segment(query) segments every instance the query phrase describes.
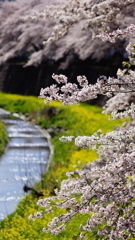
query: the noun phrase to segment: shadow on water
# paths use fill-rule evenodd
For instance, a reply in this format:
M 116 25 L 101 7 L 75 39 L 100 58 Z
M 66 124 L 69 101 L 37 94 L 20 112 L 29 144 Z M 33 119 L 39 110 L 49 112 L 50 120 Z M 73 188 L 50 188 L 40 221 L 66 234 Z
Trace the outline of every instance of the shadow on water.
M 30 188 L 37 182 L 41 179 L 41 175 L 44 173 L 47 166 L 50 152 L 49 145 L 44 135 L 32 124 L 19 119 L 11 120 L 13 119 L 8 119 L 8 114 L 1 113 L 1 117 L 3 122 L 7 125 L 7 129 L 9 138 L 9 142 L 7 148 L 7 149 L 0 159 L 0 219 L 4 218 L 15 210 L 17 204 L 20 200 L 26 193 L 24 191 L 24 186 L 28 186 Z

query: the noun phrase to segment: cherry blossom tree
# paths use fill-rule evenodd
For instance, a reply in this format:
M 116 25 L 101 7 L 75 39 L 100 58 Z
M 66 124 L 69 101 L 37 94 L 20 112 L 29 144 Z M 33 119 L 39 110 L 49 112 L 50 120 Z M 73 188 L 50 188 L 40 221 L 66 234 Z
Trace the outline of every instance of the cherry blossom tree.
M 55 190 L 56 196 L 52 196 L 38 201 L 37 204 L 45 208 L 45 212 L 52 212 L 54 204 L 59 208 L 66 209 L 67 213 L 54 218 L 43 231 L 57 234 L 66 228 L 66 223 L 79 213 L 90 215 L 85 225 L 81 226 L 80 232 L 77 238 L 85 239 L 85 234 L 95 229 L 99 238 L 104 239 L 132 239 L 135 235 L 135 92 L 135 72 L 130 69 L 131 64 L 135 64 L 135 46 L 134 42 L 135 32 L 135 24 L 129 24 L 128 28 L 123 21 L 123 28 L 119 29 L 122 20 L 122 16 L 135 4 L 134 0 L 119 1 L 115 0 L 105 0 L 100 1 L 96 0 L 91 1 L 89 0 L 69 0 L 68 2 L 60 1 L 60 5 L 47 7 L 44 12 L 40 13 L 36 12 L 32 18 L 49 17 L 51 18 L 55 16 L 56 23 L 51 37 L 47 42 L 56 40 L 65 35 L 74 24 L 82 22 L 82 28 L 88 29 L 92 29 L 94 39 L 99 38 L 104 41 L 114 41 L 118 38 L 126 37 L 129 41 L 127 48 L 130 62 L 125 70 L 118 69 L 116 78 L 101 76 L 95 85 L 88 84 L 88 79 L 84 76 L 77 76 L 78 85 L 69 83 L 67 77 L 63 75 L 53 75 L 52 77 L 56 80 L 57 84 L 41 90 L 40 97 L 45 99 L 48 102 L 55 100 L 59 101 L 66 105 L 77 104 L 97 97 L 97 94 L 101 94 L 106 95 L 110 98 L 105 105 L 103 112 L 108 114 L 112 114 L 113 119 L 117 118 L 130 117 L 131 121 L 116 129 L 112 132 L 105 134 L 99 131 L 91 136 L 80 136 L 76 137 L 72 136 L 65 137 L 61 137 L 60 141 L 67 142 L 73 141 L 75 145 L 84 149 L 95 149 L 99 154 L 99 160 L 73 172 L 67 173 L 68 179 L 64 180 L 61 184 L 60 190 Z M 43 213 L 38 212 L 30 216 L 33 221 L 36 218 L 44 217 Z M 114 28 L 112 32 L 112 21 Z
M 109 6 L 107 1 L 80 1 L 70 0 L 66 1 L 54 0 L 28 0 L 30 1 L 22 0 L 18 0 L 14 1 L 8 1 L 0 2 L 0 64 L 1 64 L 16 58 L 21 59 L 25 62 L 25 66 L 36 65 L 47 59 L 52 59 L 55 61 L 64 57 L 71 49 L 79 58 L 83 60 L 91 56 L 94 59 L 102 59 L 105 53 L 105 49 L 113 45 L 108 40 L 107 44 L 97 39 L 92 40 L 92 35 L 103 32 L 110 29 L 111 32 L 119 27 L 123 29 L 131 24 L 135 23 L 134 1 L 128 1 L 128 4 L 121 0 L 119 2 L 109 1 Z M 69 64 L 70 59 L 62 64 L 61 68 L 63 68 Z M 122 51 L 119 43 L 116 43 L 120 52 Z M 28 17 L 32 19 L 28 21 L 23 20 Z M 42 44 L 48 40 L 50 44 Z M 42 10 L 46 7 L 46 10 Z M 99 21 L 101 17 L 102 21 Z M 100 53 L 98 52 L 100 47 Z M 55 39 L 55 41 L 51 40 Z
M 27 14 L 32 14 L 36 10 L 40 11 L 44 8 L 46 4 L 48 5 L 54 2 L 53 0 L 49 1 L 38 0 L 34 0 L 26 1 L 17 0 L 9 2 L 7 1 L 0 3 L 0 42 L 0 64 L 4 63 L 9 60 L 16 58 L 21 58 L 27 62 L 28 60 L 27 65 L 38 64 L 47 56 L 49 48 L 45 49 L 43 42 L 45 39 L 49 37 L 49 33 L 52 27 L 52 21 L 47 21 L 43 19 L 39 19 L 38 21 L 24 21 L 21 17 Z

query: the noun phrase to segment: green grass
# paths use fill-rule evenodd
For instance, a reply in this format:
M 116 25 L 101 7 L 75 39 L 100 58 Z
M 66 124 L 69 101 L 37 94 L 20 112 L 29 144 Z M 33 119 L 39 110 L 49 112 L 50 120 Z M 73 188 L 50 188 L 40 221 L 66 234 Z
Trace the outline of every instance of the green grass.
M 6 128 L 4 124 L 4 122 L 3 124 L 0 120 L 0 155 L 2 155 L 3 154 L 8 141 L 8 138 Z
M 8 110 L 12 112 L 17 112 L 26 115 L 28 119 L 37 123 L 43 128 L 51 128 L 55 129 L 59 127 L 62 129 L 62 132 L 55 132 L 55 133 L 51 141 L 54 147 L 54 153 L 53 158 L 47 173 L 42 176 L 42 181 L 34 186 L 39 190 L 43 190 L 45 196 L 49 196 L 53 192 L 54 188 L 59 187 L 62 180 L 66 178 L 66 172 L 75 170 L 77 168 L 85 165 L 89 162 L 95 161 L 98 157 L 94 151 L 80 150 L 71 143 L 63 143 L 58 140 L 63 135 L 72 135 L 76 136 L 81 135 L 91 135 L 100 128 L 104 133 L 112 130 L 123 122 L 122 120 L 113 121 L 109 121 L 107 116 L 101 113 L 102 109 L 97 107 L 82 104 L 78 106 L 71 106 L 67 107 L 63 106 L 59 103 L 52 103 L 48 105 L 44 104 L 43 100 L 32 97 L 26 97 L 14 95 L 0 94 L 0 107 Z M 18 206 L 16 211 L 0 223 L 0 240 L 12 240 L 16 239 L 21 240 L 25 239 L 29 240 L 33 239 L 38 240 L 44 239 L 53 240 L 59 240 L 76 239 L 74 238 L 79 232 L 79 227 L 81 224 L 86 222 L 89 215 L 78 215 L 68 224 L 66 230 L 61 233 L 57 236 L 53 236 L 50 234 L 44 233 L 41 231 L 43 227 L 47 226 L 47 223 L 56 215 L 60 215 L 64 210 L 55 209 L 54 213 L 45 215 L 44 219 L 39 219 L 34 222 L 29 221 L 28 217 L 30 214 L 43 209 L 36 205 L 36 200 L 33 195 L 29 195 L 25 198 L 24 198 Z M 97 239 L 90 236 L 89 234 L 88 239 Z M 44 185 L 44 191 L 42 188 Z

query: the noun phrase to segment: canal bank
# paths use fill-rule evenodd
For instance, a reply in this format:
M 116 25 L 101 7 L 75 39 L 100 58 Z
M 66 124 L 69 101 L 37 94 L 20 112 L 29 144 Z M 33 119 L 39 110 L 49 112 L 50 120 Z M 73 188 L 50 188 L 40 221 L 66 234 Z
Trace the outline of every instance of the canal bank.
M 44 191 L 45 197 L 47 197 L 54 194 L 54 189 L 59 187 L 62 180 L 66 178 L 66 172 L 69 172 L 81 167 L 94 160 L 97 159 L 96 153 L 88 150 L 80 150 L 71 143 L 64 144 L 58 140 L 63 135 L 90 135 L 99 129 L 103 130 L 104 132 L 111 131 L 116 126 L 120 125 L 123 121 L 109 121 L 107 116 L 101 114 L 102 109 L 96 107 L 84 105 L 77 106 L 65 107 L 58 103 L 52 103 L 48 105 L 45 105 L 42 100 L 30 97 L 25 97 L 13 95 L 0 94 L 0 106 L 12 112 L 15 112 L 23 114 L 27 114 L 27 118 L 32 119 L 44 129 L 52 129 L 54 130 L 51 141 L 54 147 L 54 153 L 48 172 L 43 175 L 42 182 L 44 186 Z M 88 219 L 86 216 L 78 216 L 68 225 L 66 230 L 58 236 L 52 236 L 51 234 L 43 233 L 42 228 L 46 226 L 53 217 L 61 213 L 59 209 L 54 209 L 54 212 L 50 214 L 45 214 L 45 217 L 34 222 L 29 221 L 28 217 L 31 214 L 38 211 L 44 211 L 43 208 L 38 207 L 36 203 L 38 199 L 31 194 L 22 199 L 17 207 L 16 211 L 0 223 L 0 240 L 12 240 L 16 239 L 23 240 L 29 240 L 33 239 L 38 240 L 44 239 L 51 240 L 59 240 L 71 239 L 78 234 L 79 225 Z M 39 183 L 35 185 L 37 187 L 42 184 Z M 55 111 L 51 112 L 53 108 Z

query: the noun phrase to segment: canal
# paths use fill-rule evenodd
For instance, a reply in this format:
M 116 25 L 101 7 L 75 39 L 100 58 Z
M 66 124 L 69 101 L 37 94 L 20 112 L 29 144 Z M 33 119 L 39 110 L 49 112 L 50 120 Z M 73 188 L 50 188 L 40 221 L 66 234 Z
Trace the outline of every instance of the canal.
M 25 196 L 26 193 L 23 191 L 24 186 L 33 187 L 33 185 L 41 179 L 41 175 L 46 171 L 48 164 L 49 157 L 50 153 L 50 149 L 49 144 L 47 138 L 40 129 L 31 123 L 24 120 L 18 119 L 11 119 L 10 115 L 7 111 L 0 109 L 0 117 L 2 121 L 6 123 L 9 138 L 9 142 L 6 150 L 4 154 L 0 158 L 0 219 L 4 218 L 9 214 L 13 212 L 21 198 Z

